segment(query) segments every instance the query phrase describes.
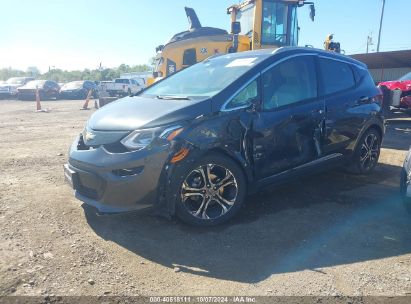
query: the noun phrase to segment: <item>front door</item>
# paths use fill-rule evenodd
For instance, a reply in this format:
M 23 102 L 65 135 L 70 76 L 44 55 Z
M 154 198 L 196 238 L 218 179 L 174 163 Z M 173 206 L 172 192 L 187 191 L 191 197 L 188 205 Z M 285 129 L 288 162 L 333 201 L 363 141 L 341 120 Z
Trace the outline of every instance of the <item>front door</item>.
M 318 91 L 316 67 L 316 56 L 306 55 L 301 55 L 281 62 L 263 73 L 261 77 L 262 102 L 261 107 L 253 122 L 253 153 L 256 179 L 263 179 L 312 161 L 320 157 L 322 153 L 322 131 L 324 119 L 324 101 L 318 98 Z

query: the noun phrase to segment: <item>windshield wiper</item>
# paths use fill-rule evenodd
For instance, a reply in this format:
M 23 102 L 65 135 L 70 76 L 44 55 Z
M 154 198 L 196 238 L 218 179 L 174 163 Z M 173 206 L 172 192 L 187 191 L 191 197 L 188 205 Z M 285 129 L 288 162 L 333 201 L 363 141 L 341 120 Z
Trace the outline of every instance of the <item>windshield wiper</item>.
M 159 99 L 170 100 L 190 100 L 190 98 L 186 96 L 180 96 L 164 95 L 158 95 L 155 97 Z

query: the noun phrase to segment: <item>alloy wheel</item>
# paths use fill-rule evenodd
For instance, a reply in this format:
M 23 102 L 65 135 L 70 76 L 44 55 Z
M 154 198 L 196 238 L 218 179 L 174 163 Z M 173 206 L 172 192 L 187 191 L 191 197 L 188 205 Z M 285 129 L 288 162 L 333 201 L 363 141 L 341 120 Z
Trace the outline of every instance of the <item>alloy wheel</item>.
M 362 144 L 360 154 L 360 165 L 363 171 L 368 171 L 373 168 L 376 164 L 378 160 L 379 154 L 380 145 L 379 140 L 377 135 L 373 133 L 369 133 Z
M 191 171 L 186 177 L 182 184 L 181 191 L 181 199 L 184 206 L 190 213 L 194 217 L 204 220 L 216 219 L 227 214 L 235 204 L 239 190 L 235 176 L 230 170 L 220 165 L 212 164 L 205 164 Z

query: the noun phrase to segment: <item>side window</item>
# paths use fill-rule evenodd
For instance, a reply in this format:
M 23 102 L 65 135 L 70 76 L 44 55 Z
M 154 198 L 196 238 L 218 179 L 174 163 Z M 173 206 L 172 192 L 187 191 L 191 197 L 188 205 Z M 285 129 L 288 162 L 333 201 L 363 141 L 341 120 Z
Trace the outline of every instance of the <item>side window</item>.
M 185 66 L 189 66 L 194 64 L 197 63 L 196 56 L 196 49 L 192 48 L 194 49 L 187 49 L 184 51 L 183 58 L 183 65 Z
M 299 57 L 291 58 L 273 67 L 262 75 L 263 109 L 266 110 L 272 110 L 284 106 L 296 103 L 302 101 L 312 99 L 317 97 L 317 81 L 315 61 L 314 56 L 301 56 Z
M 225 109 L 232 109 L 234 108 L 241 107 L 249 105 L 252 101 L 256 99 L 258 95 L 258 89 L 257 80 L 254 80 L 245 88 L 239 93 L 226 105 Z
M 326 95 L 338 92 L 343 91 L 350 88 L 355 86 L 355 81 L 353 72 L 351 68 L 348 64 L 330 59 L 326 59 L 320 58 L 320 68 L 322 80 L 322 94 Z

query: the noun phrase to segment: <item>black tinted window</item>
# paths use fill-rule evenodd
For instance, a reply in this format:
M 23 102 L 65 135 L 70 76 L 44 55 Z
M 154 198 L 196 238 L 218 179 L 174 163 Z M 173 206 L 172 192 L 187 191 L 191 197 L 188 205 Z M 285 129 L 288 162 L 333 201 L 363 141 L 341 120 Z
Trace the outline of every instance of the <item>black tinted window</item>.
M 196 63 L 196 50 L 194 49 L 188 49 L 184 51 L 183 58 L 183 65 L 192 65 Z
M 249 105 L 257 98 L 258 94 L 258 87 L 257 82 L 258 81 L 254 80 L 245 88 L 239 93 L 226 105 L 226 109 L 231 109 L 239 107 L 241 107 Z
M 323 90 L 323 94 L 326 95 L 342 91 L 350 88 L 355 85 L 355 81 L 354 76 L 352 70 L 348 64 L 333 60 L 320 58 L 320 69 L 322 77 Z
M 277 65 L 262 75 L 263 97 L 263 108 L 266 110 L 271 110 L 283 106 L 310 99 L 317 97 L 317 81 L 315 64 L 313 56 L 302 56 L 300 57 L 292 58 Z

